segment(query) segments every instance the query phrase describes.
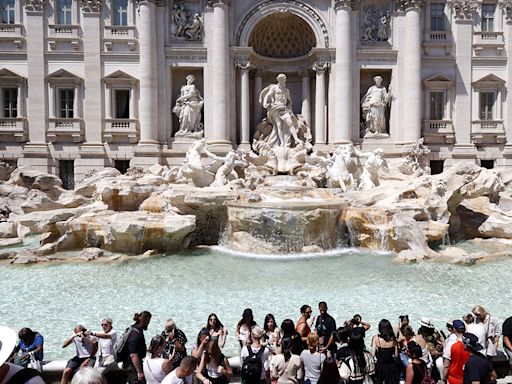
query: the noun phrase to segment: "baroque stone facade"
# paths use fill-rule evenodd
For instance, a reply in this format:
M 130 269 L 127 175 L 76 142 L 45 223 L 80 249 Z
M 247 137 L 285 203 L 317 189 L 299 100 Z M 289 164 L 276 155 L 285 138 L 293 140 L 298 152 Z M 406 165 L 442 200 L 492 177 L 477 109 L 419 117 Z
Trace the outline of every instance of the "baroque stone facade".
M 180 129 L 179 115 L 172 111 L 189 74 L 204 101 L 198 130 L 213 151 L 222 154 L 233 148 L 250 149 L 254 132 L 266 115 L 258 99 L 263 88 L 275 82 L 276 74 L 285 73 L 292 100 L 292 108 L 311 129 L 314 149 L 330 150 L 340 143 L 352 142 L 366 151 L 382 147 L 387 157 L 403 156 L 420 137 L 431 149 L 429 156 L 436 168 L 467 160 L 490 167 L 512 165 L 512 98 L 506 96 L 506 87 L 512 79 L 512 67 L 507 59 L 512 49 L 511 0 L 478 1 L 394 0 L 231 0 L 2 0 L 0 31 L 0 159 L 26 165 L 78 181 L 91 169 L 180 163 L 194 138 L 176 134 Z M 382 124 L 378 135 L 367 135 L 362 99 L 379 75 L 388 94 L 385 110 L 385 129 Z

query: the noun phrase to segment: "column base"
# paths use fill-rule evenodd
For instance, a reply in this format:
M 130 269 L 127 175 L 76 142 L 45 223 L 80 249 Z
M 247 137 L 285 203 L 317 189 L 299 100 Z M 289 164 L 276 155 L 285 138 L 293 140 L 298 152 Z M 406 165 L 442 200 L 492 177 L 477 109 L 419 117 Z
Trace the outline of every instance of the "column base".
M 207 140 L 208 151 L 209 150 L 217 154 L 225 154 L 233 150 L 233 145 L 230 141 L 224 140 L 216 140 L 212 139 L 214 140 Z
M 183 136 L 178 136 L 171 138 L 171 149 L 179 152 L 186 152 L 194 142 L 200 139 L 200 138 L 189 137 Z
M 252 149 L 251 144 L 247 142 L 243 142 L 239 144 L 237 148 L 242 150 L 249 151 Z
M 155 164 L 159 164 L 161 156 L 161 146 L 156 142 L 141 142 L 135 147 L 134 152 L 134 157 L 131 159 L 130 164 L 131 167 L 139 167 L 146 168 L 151 166 Z

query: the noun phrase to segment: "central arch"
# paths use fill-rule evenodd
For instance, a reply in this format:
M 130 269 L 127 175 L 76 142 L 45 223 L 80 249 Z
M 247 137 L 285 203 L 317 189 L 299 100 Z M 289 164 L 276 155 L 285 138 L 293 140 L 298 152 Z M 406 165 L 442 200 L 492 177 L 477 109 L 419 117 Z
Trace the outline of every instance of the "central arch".
M 283 0 L 279 1 L 271 0 L 267 0 L 252 8 L 244 17 L 238 26 L 235 38 L 236 45 L 241 46 L 250 46 L 250 40 L 252 32 L 267 16 L 274 15 L 293 15 L 301 19 L 307 25 L 314 35 L 316 40 L 316 47 L 321 48 L 329 48 L 329 36 L 327 27 L 323 19 L 312 7 L 297 0 Z

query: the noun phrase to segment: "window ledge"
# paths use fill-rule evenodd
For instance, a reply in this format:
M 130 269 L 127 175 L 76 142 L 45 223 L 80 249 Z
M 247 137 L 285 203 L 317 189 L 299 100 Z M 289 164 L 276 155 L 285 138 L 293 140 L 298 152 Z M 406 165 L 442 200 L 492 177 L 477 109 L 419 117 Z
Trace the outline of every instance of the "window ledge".
M 505 143 L 506 139 L 506 135 L 503 124 L 503 120 L 477 120 L 472 122 L 472 128 L 471 137 L 473 141 L 478 144 L 481 143 Z
M 47 131 L 47 138 L 49 142 L 54 142 L 58 140 L 63 137 L 67 137 L 71 136 L 74 142 L 82 142 L 84 138 L 83 122 L 81 118 L 50 118 L 49 121 L 50 125 Z
M 28 134 L 26 128 L 26 120 L 22 116 L 17 118 L 0 118 L 0 136 L 13 137 L 15 138 L 17 142 L 26 142 L 28 139 Z
M 105 119 L 106 126 L 103 135 L 104 140 L 108 143 L 112 143 L 116 137 L 124 138 L 128 139 L 129 143 L 138 143 L 138 119 Z
M 431 144 L 438 143 L 445 143 L 449 144 L 455 142 L 455 134 L 453 124 L 451 120 L 424 120 L 423 129 L 423 135 L 426 142 Z

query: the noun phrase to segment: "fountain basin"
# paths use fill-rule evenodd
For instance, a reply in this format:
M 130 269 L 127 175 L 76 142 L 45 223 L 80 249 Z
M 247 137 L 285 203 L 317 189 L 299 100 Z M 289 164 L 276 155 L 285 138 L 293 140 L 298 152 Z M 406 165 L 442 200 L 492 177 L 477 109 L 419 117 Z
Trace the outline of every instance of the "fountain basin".
M 337 248 L 346 243 L 346 231 L 340 216 L 347 203 L 343 200 L 310 200 L 306 201 L 294 200 L 288 200 L 276 201 L 272 200 L 253 203 L 243 202 L 229 203 L 227 207 L 228 215 L 227 225 L 223 241 L 223 245 L 235 250 L 253 253 L 295 253 L 318 252 Z

